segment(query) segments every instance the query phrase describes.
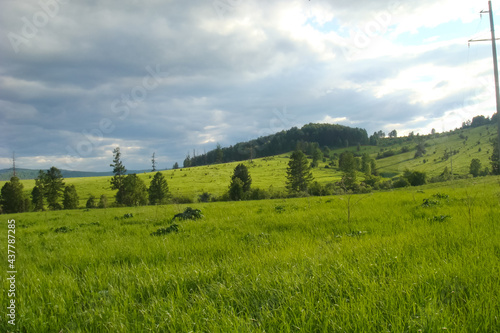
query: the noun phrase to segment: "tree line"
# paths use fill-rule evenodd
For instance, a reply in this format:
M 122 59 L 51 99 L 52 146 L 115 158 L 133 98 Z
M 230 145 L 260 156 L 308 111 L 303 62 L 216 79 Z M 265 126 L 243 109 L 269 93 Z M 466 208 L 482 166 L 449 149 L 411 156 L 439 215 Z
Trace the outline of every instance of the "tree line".
M 298 144 L 315 142 L 321 147 L 326 146 L 334 148 L 339 148 L 360 145 L 365 145 L 369 143 L 368 135 L 365 129 L 348 127 L 348 126 L 328 124 L 315 124 L 311 123 L 299 128 L 295 127 L 270 135 L 246 142 L 238 143 L 233 146 L 223 148 L 218 144 L 215 149 L 200 155 L 192 155 L 188 154 L 184 161 L 183 166 L 188 167 L 248 160 L 255 158 L 267 157 L 286 153 L 294 150 Z
M 428 179 L 425 172 L 407 170 L 400 176 L 393 179 L 384 179 L 378 175 L 376 161 L 367 154 L 359 154 L 360 146 L 358 142 L 358 154 L 346 151 L 338 155 L 325 146 L 321 149 L 319 143 L 300 140 L 295 142 L 295 149 L 291 155 L 286 174 L 286 185 L 287 193 L 275 193 L 251 187 L 252 180 L 247 167 L 243 164 L 239 164 L 231 177 L 228 189 L 219 199 L 208 193 L 200 194 L 198 200 L 202 202 L 220 200 L 250 200 L 307 195 L 327 195 L 343 193 L 363 193 L 373 190 L 422 185 L 428 182 L 446 181 L 454 177 L 446 167 L 441 175 Z M 79 198 L 75 186 L 65 184 L 61 171 L 54 166 L 45 171 L 40 170 L 34 186 L 29 196 L 24 195 L 23 186 L 18 177 L 12 177 L 10 181 L 5 183 L 0 192 L 0 213 L 13 213 L 31 211 L 70 209 L 78 208 Z M 117 191 L 115 197 L 115 206 L 128 206 L 164 204 L 172 200 L 167 181 L 161 172 L 157 172 L 148 186 L 135 174 L 129 174 L 121 161 L 121 150 L 117 148 L 113 151 L 114 157 L 112 166 L 114 175 L 110 181 L 111 188 Z M 500 174 L 498 146 L 495 139 L 492 143 L 493 151 L 490 157 L 492 170 L 482 166 L 479 159 L 472 159 L 468 172 L 474 177 Z M 321 185 L 313 179 L 311 169 L 319 166 L 320 161 L 329 162 L 324 168 L 338 167 L 342 174 L 342 181 Z M 106 208 L 108 205 L 106 195 L 101 196 L 99 201 L 91 194 L 86 203 L 86 208 Z M 310 137 L 318 138 L 318 133 L 325 129 L 331 129 L 330 125 L 325 126 L 310 124 L 303 133 L 312 133 Z M 415 159 L 426 154 L 424 141 L 419 139 L 416 148 Z M 219 145 L 217 154 L 223 157 L 223 151 Z M 155 157 L 153 153 L 152 160 L 155 169 Z M 393 138 L 397 138 L 397 133 L 391 133 Z M 403 147 L 401 153 L 409 150 Z M 310 164 L 307 155 L 313 160 Z M 478 123 L 477 119 L 470 123 Z M 387 157 L 382 155 L 376 158 Z

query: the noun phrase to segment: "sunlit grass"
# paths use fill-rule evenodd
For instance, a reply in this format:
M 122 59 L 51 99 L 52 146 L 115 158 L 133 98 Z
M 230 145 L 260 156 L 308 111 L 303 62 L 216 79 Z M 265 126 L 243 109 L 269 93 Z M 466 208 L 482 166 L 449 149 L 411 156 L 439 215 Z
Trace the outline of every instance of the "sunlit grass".
M 498 331 L 500 308 L 497 292 L 500 288 L 500 236 L 497 224 L 500 208 L 498 177 L 480 178 L 476 184 L 465 181 L 367 195 L 352 208 L 351 223 L 347 223 L 345 196 L 331 197 L 200 204 L 190 205 L 203 211 L 203 220 L 179 222 L 180 232 L 161 236 L 149 235 L 159 228 L 168 226 L 173 215 L 184 210 L 184 205 L 48 212 L 4 215 L 4 219 L 16 218 L 18 255 L 18 332 L 184 332 L 194 331 L 211 332 L 377 332 Z M 463 201 L 474 194 L 473 223 L 470 227 Z M 423 200 L 429 198 L 439 202 L 433 206 L 422 207 Z M 4 305 L 8 296 L 2 292 L 0 299 Z M 449 197 L 438 199 L 432 195 L 439 193 Z M 3 332 L 8 328 L 2 320 Z

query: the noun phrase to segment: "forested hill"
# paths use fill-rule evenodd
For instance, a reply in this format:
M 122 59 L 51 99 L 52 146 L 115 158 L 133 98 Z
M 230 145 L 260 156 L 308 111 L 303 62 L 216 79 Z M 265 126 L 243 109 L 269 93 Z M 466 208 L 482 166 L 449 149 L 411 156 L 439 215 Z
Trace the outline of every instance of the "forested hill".
M 360 144 L 364 145 L 369 143 L 369 139 L 365 129 L 347 127 L 347 126 L 327 124 L 315 124 L 311 123 L 299 128 L 295 127 L 267 136 L 246 142 L 238 143 L 236 145 L 225 148 L 219 146 L 215 149 L 204 154 L 196 156 L 187 156 L 184 162 L 184 167 L 206 165 L 216 163 L 221 163 L 246 160 L 253 158 L 272 156 L 288 152 L 294 150 L 298 144 L 305 144 L 316 143 L 321 147 L 326 146 L 334 148 L 346 147 Z
M 92 177 L 107 176 L 111 176 L 114 174 L 111 172 L 94 172 L 78 171 L 74 171 L 66 170 L 62 169 L 61 172 L 64 178 L 69 178 Z M 20 180 L 29 179 L 34 179 L 38 177 L 40 170 L 30 169 L 26 169 L 16 168 L 16 175 Z M 8 181 L 13 175 L 13 169 L 12 168 L 8 169 L 0 169 L 0 181 Z M 150 170 L 129 170 L 126 174 L 137 173 L 142 173 Z

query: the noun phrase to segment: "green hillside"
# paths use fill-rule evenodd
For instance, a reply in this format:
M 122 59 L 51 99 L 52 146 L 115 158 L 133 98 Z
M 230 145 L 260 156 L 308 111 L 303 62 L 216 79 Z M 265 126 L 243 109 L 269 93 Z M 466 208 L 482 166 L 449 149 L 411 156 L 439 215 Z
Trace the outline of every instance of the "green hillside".
M 463 176 L 468 174 L 470 162 L 474 158 L 478 158 L 484 167 L 490 168 L 489 157 L 493 148 L 490 141 L 496 139 L 496 129 L 492 126 L 482 126 L 476 128 L 462 129 L 447 133 L 418 137 L 410 141 L 407 137 L 382 139 L 377 146 L 360 146 L 331 150 L 331 155 L 335 154 L 339 155 L 347 150 L 359 155 L 366 153 L 375 159 L 378 155 L 392 150 L 396 155 L 376 160 L 378 173 L 384 177 L 389 178 L 402 174 L 405 169 L 424 171 L 428 174 L 429 178 L 440 175 L 446 166 L 450 171 L 453 164 L 453 174 Z M 249 161 L 228 163 L 161 171 L 166 177 L 172 195 L 176 197 L 187 197 L 195 201 L 197 196 L 205 192 L 219 197 L 227 190 L 232 173 L 237 163 L 244 163 L 248 168 L 253 181 L 252 186 L 274 192 L 285 191 L 286 173 L 287 164 L 289 160 L 289 153 L 276 156 L 256 159 Z M 66 184 L 74 184 L 80 197 L 80 205 L 84 206 L 88 196 L 93 195 L 98 198 L 103 194 L 108 197 L 109 202 L 113 202 L 115 193 L 110 188 L 110 176 L 104 177 L 65 178 Z M 315 180 L 322 184 L 339 181 L 342 175 L 337 168 L 327 167 L 330 161 L 326 160 L 313 169 Z M 414 158 L 417 142 L 423 142 L 426 149 L 426 155 L 418 158 Z M 26 193 L 30 193 L 35 184 L 34 180 L 22 180 Z M 142 173 L 138 175 L 145 181 L 148 187 L 154 173 Z M 444 159 L 445 151 L 453 151 L 457 154 Z M 400 153 L 404 147 L 410 150 L 405 153 Z M 0 182 L 0 188 L 5 183 Z M 359 178 L 363 179 L 361 173 Z
M 491 169 L 489 157 L 492 151 L 492 145 L 490 141 L 496 140 L 497 134 L 495 126 L 482 126 L 477 128 L 465 129 L 441 134 L 433 136 L 427 136 L 423 138 L 427 150 L 426 154 L 422 157 L 414 159 L 416 142 L 395 144 L 382 149 L 389 150 L 399 151 L 405 146 L 412 148 L 409 152 L 378 160 L 377 164 L 381 173 L 389 175 L 394 174 L 401 174 L 407 168 L 409 169 L 427 172 L 429 176 L 436 176 L 442 173 L 445 167 L 449 169 L 453 168 L 453 173 L 459 175 L 463 175 L 468 173 L 471 160 L 475 158 L 479 159 L 484 167 Z M 456 151 L 456 154 L 444 160 L 445 152 Z

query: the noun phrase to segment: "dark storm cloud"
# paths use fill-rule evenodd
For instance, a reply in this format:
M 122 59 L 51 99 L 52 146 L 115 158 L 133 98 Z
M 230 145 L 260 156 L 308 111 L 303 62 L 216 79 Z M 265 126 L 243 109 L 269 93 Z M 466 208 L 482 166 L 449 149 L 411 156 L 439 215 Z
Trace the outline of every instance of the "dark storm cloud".
M 415 94 L 411 89 L 396 91 L 377 98 L 375 89 L 408 68 L 421 64 L 433 63 L 437 66 L 459 66 L 464 64 L 463 49 L 455 43 L 439 48 L 429 48 L 413 53 L 398 53 L 347 62 L 341 48 L 342 38 L 379 22 L 381 34 L 393 32 L 401 22 L 419 22 L 410 14 L 437 5 L 431 1 L 304 1 L 252 1 L 226 2 L 223 8 L 216 8 L 211 1 L 77 1 L 35 0 L 19 2 L 9 1 L 0 4 L 1 58 L 0 67 L 0 167 L 10 167 L 8 158 L 15 149 L 25 167 L 47 168 L 54 164 L 61 168 L 107 171 L 114 146 L 121 146 L 128 169 L 148 168 L 150 156 L 153 151 L 164 168 L 182 161 L 188 151 L 195 149 L 198 153 L 215 148 L 216 144 L 228 145 L 310 122 L 346 117 L 348 124 L 373 130 L 383 128 L 388 123 L 405 123 L 421 116 L 440 118 L 459 95 L 453 93 L 433 103 L 409 103 Z M 342 31 L 320 31 L 304 30 L 308 19 L 314 21 L 321 27 L 321 21 L 336 20 Z M 442 78 L 437 89 L 447 88 L 450 78 Z M 360 49 L 360 56 L 370 55 L 371 50 Z M 480 54 L 486 59 L 489 55 L 485 52 Z

